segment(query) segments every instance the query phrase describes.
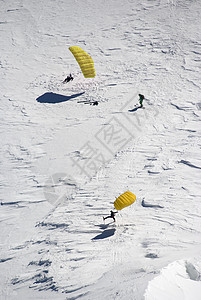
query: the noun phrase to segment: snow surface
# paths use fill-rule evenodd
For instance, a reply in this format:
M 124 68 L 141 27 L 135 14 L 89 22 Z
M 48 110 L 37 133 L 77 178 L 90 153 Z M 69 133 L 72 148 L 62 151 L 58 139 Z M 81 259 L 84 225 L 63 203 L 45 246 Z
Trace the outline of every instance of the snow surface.
M 120 0 L 82 1 L 47 0 L 43 1 L 8 0 L 0 2 L 1 55 L 0 60 L 1 137 L 0 232 L 0 275 L 0 299 L 98 299 L 145 300 L 164 299 L 173 300 L 200 299 L 201 279 L 201 192 L 200 188 L 201 162 L 200 154 L 201 84 L 201 35 L 200 30 L 201 4 L 199 0 Z M 84 79 L 77 63 L 67 48 L 74 45 L 79 46 L 93 57 L 97 76 L 93 79 Z M 112 208 L 115 198 L 128 189 L 137 196 L 136 203 L 118 213 L 115 224 L 110 221 L 103 223 L 102 216 L 106 216 Z M 138 102 L 138 93 L 145 94 L 144 109 L 133 109 Z M 74 80 L 67 84 L 61 83 L 70 72 L 74 75 Z M 88 105 L 83 101 L 99 101 L 99 106 Z
M 166 300 L 171 299 L 190 299 L 199 300 L 201 293 L 200 275 L 192 263 L 183 261 L 178 261 L 171 263 L 168 267 L 163 269 L 160 276 L 159 276 L 154 279 L 149 283 L 148 288 L 145 294 L 145 300 L 159 299 L 157 300 L 162 299 Z

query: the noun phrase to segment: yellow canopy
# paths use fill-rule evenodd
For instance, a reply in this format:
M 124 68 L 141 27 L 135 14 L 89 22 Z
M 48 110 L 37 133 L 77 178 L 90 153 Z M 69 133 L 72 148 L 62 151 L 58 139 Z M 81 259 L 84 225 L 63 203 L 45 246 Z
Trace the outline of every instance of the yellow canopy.
M 94 78 L 96 74 L 95 73 L 94 63 L 93 60 L 89 54 L 88 54 L 83 50 L 79 47 L 77 46 L 73 46 L 68 49 L 72 52 L 72 53 L 77 61 L 80 67 L 85 78 Z
M 114 206 L 116 210 L 120 210 L 134 203 L 136 199 L 136 197 L 132 192 L 128 191 L 127 191 L 121 195 L 115 200 L 114 205 Z

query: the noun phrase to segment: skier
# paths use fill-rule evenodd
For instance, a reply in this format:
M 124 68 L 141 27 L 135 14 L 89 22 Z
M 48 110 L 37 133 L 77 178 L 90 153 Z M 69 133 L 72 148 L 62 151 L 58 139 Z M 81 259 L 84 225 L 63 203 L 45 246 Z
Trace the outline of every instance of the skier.
M 140 108 L 144 107 L 143 106 L 143 104 L 142 104 L 144 99 L 145 99 L 144 95 L 140 94 L 138 95 L 139 97 Z
M 115 223 L 115 214 L 119 212 L 113 212 L 111 209 L 110 214 L 111 212 L 110 216 L 104 217 L 103 216 L 103 220 L 110 218 L 114 218 L 113 219 Z
M 71 74 L 70 75 L 66 77 L 66 79 L 62 82 L 65 83 L 66 83 L 74 79 Z

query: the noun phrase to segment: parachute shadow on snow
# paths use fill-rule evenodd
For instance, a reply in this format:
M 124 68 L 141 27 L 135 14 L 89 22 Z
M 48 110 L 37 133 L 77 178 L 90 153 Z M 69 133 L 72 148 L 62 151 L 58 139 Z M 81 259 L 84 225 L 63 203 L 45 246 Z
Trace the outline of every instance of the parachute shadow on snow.
M 112 228 L 114 229 L 109 229 L 105 230 L 100 234 L 96 236 L 93 238 L 92 239 L 92 240 L 96 240 L 103 239 L 113 236 L 115 234 L 115 230 L 117 229 Z
M 80 96 L 84 94 L 84 92 L 76 94 L 70 96 L 66 96 L 50 92 L 48 92 L 40 96 L 36 99 L 37 102 L 42 103 L 47 103 L 54 104 L 68 101 L 72 99 Z

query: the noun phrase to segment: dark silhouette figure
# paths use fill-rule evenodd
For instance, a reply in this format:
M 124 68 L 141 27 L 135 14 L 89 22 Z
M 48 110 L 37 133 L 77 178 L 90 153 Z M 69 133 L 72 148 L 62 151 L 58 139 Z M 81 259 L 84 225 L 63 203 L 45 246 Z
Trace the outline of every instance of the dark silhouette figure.
M 115 214 L 119 212 L 113 212 L 111 209 L 110 214 L 111 212 L 110 216 L 104 217 L 103 216 L 103 220 L 105 220 L 109 218 L 113 218 L 113 219 L 115 223 Z
M 74 79 L 71 74 L 70 75 L 66 77 L 66 79 L 62 82 L 65 83 L 66 83 L 73 80 Z
M 143 106 L 143 100 L 145 99 L 144 95 L 140 94 L 138 95 L 139 97 L 139 101 L 141 109 Z

